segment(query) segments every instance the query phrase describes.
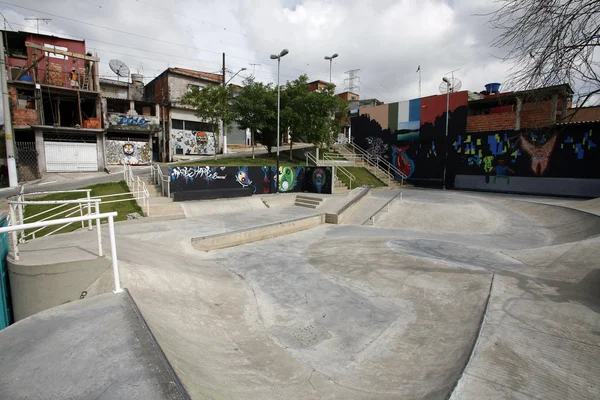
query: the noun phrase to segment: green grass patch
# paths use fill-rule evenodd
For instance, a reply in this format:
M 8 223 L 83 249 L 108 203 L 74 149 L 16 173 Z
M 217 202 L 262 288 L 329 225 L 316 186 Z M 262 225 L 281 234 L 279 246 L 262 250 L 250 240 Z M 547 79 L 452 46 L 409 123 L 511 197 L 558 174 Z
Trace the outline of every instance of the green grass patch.
M 251 157 L 224 158 L 215 160 L 211 157 L 206 157 L 196 161 L 190 161 L 179 163 L 176 165 L 195 166 L 276 166 L 276 155 L 274 154 L 270 156 L 266 155 L 257 155 L 254 159 Z M 291 166 L 306 166 L 306 161 L 295 158 L 290 161 L 289 154 L 280 154 L 280 165 Z
M 100 213 L 113 212 L 119 212 L 114 221 L 121 221 L 127 219 L 127 214 L 136 212 L 143 216 L 143 211 L 134 200 L 111 203 L 104 203 L 112 200 L 127 199 L 133 198 L 131 194 L 126 195 L 109 197 L 103 200 L 100 204 Z M 130 190 L 124 181 L 92 185 L 81 189 L 91 189 L 91 197 L 103 196 L 111 194 L 128 193 Z M 86 192 L 76 192 L 74 193 L 64 193 L 52 194 L 36 198 L 34 200 L 42 201 L 71 200 L 86 198 Z M 56 203 L 49 205 L 27 205 L 24 210 L 24 217 L 26 218 L 58 206 Z M 58 212 L 76 206 L 76 204 L 69 204 L 58 209 L 25 221 L 28 222 L 33 222 L 41 220 Z M 81 223 L 72 223 L 56 233 L 70 232 L 82 228 Z M 48 226 L 36 233 L 36 237 L 40 237 L 58 228 L 60 226 Z M 65 214 L 62 214 L 57 217 L 53 217 L 49 219 L 66 218 Z M 69 217 L 75 217 L 80 216 L 79 210 Z M 30 229 L 25 232 L 28 233 L 36 229 Z M 84 215 L 88 211 L 84 209 Z M 103 219 L 103 223 L 108 222 Z M 87 204 L 83 207 L 87 208 Z
M 347 171 L 351 173 L 356 179 L 352 183 L 352 189 L 365 185 L 369 185 L 375 187 L 382 187 L 387 186 L 372 174 L 364 167 L 344 167 Z M 337 172 L 337 176 L 346 186 L 350 187 L 350 179 L 346 175 L 341 172 Z

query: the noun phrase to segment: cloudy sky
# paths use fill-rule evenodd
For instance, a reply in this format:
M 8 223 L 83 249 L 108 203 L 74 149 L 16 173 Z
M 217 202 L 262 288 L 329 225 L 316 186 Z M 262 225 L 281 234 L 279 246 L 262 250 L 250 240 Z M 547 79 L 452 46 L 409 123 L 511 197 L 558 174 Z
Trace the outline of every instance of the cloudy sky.
M 498 60 L 499 50 L 491 48 L 490 44 L 496 34 L 486 23 L 488 18 L 482 15 L 498 7 L 492 0 L 260 0 L 69 0 L 0 0 L 0 8 L 9 29 L 36 31 L 36 21 L 25 21 L 26 17 L 52 18 L 50 22 L 39 22 L 40 33 L 85 39 L 89 50 L 98 54 L 101 60 L 101 75 L 115 78 L 108 65 L 110 59 L 120 59 L 130 67 L 131 71 L 143 74 L 147 82 L 170 65 L 216 73 L 221 67 L 222 52 L 226 52 L 228 69 L 235 71 L 247 67 L 233 82 L 240 83 L 243 77 L 253 73 L 261 81 L 276 81 L 276 63 L 268 57 L 286 47 L 290 54 L 282 59 L 281 80 L 291 80 L 305 72 L 311 80 L 329 80 L 329 64 L 323 56 L 339 53 L 333 64 L 333 81 L 341 92 L 344 87 L 345 71 L 359 68 L 361 98 L 377 98 L 388 103 L 418 97 L 418 81 L 417 66 L 422 66 L 422 96 L 437 94 L 441 79 L 447 72 L 458 69 L 454 74 L 461 80 L 463 89 L 481 91 L 485 83 L 504 81 L 509 66 Z

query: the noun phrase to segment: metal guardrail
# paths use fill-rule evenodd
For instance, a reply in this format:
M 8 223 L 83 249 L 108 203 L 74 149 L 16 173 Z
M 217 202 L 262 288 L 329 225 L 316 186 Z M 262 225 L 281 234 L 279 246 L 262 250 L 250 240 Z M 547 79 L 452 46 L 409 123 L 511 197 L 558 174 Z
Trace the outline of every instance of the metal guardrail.
M 151 178 L 152 182 L 156 185 L 161 185 L 161 195 L 165 196 L 170 198 L 170 177 L 163 174 L 162 170 L 159 165 L 155 164 L 151 164 L 150 168 Z
M 109 237 L 111 248 L 111 252 L 113 275 L 115 287 L 114 293 L 118 293 L 122 291 L 120 284 L 115 236 L 114 229 L 114 219 L 118 214 L 117 212 L 101 213 L 96 212 L 95 214 L 69 218 L 64 218 L 53 220 L 40 221 L 22 224 L 17 224 L 5 227 L 0 227 L 0 233 L 12 233 L 12 241 L 13 255 L 16 262 L 20 260 L 17 237 L 17 231 L 23 231 L 27 229 L 42 228 L 49 226 L 68 224 L 96 220 L 98 243 L 98 256 L 103 258 L 102 243 L 102 238 L 100 228 L 100 222 L 102 218 L 108 218 L 109 233 Z
M 336 146 L 339 149 L 344 149 L 348 153 L 340 153 L 344 156 L 350 158 L 354 161 L 361 161 L 363 166 L 365 162 L 372 167 L 384 174 L 388 177 L 388 186 L 391 182 L 391 181 L 396 179 L 396 176 L 400 176 L 402 186 L 407 176 L 391 163 L 379 156 L 373 156 L 371 155 L 363 149 L 353 143 L 342 144 Z
M 332 174 L 334 179 L 336 179 L 338 170 L 349 179 L 349 189 L 352 190 L 352 184 L 354 180 L 356 180 L 355 176 L 342 165 L 340 165 L 340 162 L 332 158 L 325 155 L 323 160 L 318 160 L 311 152 L 306 152 L 306 165 L 309 166 L 310 162 L 318 166 L 332 166 Z
M 147 216 L 150 217 L 150 195 L 145 183 L 138 176 L 134 175 L 130 164 L 124 164 L 124 179 L 129 187 L 132 191 L 131 193 L 137 201 L 142 200 L 143 202 L 143 206 L 146 210 Z M 120 201 L 124 201 L 122 200 L 115 200 L 115 202 Z

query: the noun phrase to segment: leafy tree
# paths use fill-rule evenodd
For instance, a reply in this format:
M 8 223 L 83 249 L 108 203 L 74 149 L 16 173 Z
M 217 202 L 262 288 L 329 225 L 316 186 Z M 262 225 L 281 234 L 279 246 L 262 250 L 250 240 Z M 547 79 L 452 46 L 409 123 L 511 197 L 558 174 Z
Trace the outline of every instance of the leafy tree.
M 250 129 L 251 133 L 252 151 L 253 159 L 254 157 L 255 140 L 257 139 L 265 146 L 270 154 L 275 135 L 274 129 L 268 130 L 269 125 L 276 116 L 276 97 L 274 98 L 274 90 L 271 84 L 264 84 L 260 82 L 256 82 L 252 76 L 245 80 L 243 89 L 235 98 L 233 105 L 233 110 L 236 121 L 240 129 Z
M 220 133 L 219 126 L 222 120 L 224 127 L 230 126 L 235 118 L 235 113 L 232 106 L 233 100 L 233 93 L 231 87 L 224 87 L 220 85 L 210 85 L 200 89 L 195 88 L 188 92 L 182 97 L 181 102 L 194 108 L 197 117 L 210 124 L 214 127 L 215 138 L 219 138 Z M 215 149 L 215 158 L 216 160 L 217 149 Z
M 491 26 L 501 31 L 493 44 L 497 47 L 508 50 L 503 59 L 514 63 L 507 85 L 515 89 L 532 89 L 544 86 L 569 83 L 575 88 L 577 105 L 581 106 L 600 95 L 599 63 L 594 58 L 600 45 L 600 2 L 592 0 L 498 0 L 499 8 L 489 16 Z

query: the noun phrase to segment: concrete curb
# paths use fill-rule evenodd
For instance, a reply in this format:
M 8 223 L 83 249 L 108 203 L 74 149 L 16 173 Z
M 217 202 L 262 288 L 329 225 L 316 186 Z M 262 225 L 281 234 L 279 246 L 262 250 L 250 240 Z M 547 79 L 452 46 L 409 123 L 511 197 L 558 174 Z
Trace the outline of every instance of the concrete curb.
M 324 223 L 326 218 L 324 214 L 312 215 L 314 216 L 305 217 L 264 225 L 247 229 L 243 229 L 224 233 L 195 238 L 191 239 L 192 246 L 197 250 L 206 251 L 221 249 L 273 238 L 297 232 L 315 227 Z
M 175 372 L 155 337 L 153 334 L 129 290 L 126 288 L 122 289 L 127 293 L 127 295 L 131 302 L 132 307 L 144 329 L 148 334 L 151 341 L 164 365 L 172 379 L 175 385 L 182 396 L 186 400 L 190 400 L 190 397 L 179 378 Z
M 362 188 L 362 193 L 360 193 L 347 203 L 336 213 L 326 213 L 326 223 L 337 224 L 342 223 L 344 219 L 348 217 L 353 209 L 365 198 L 370 194 L 371 187 Z

